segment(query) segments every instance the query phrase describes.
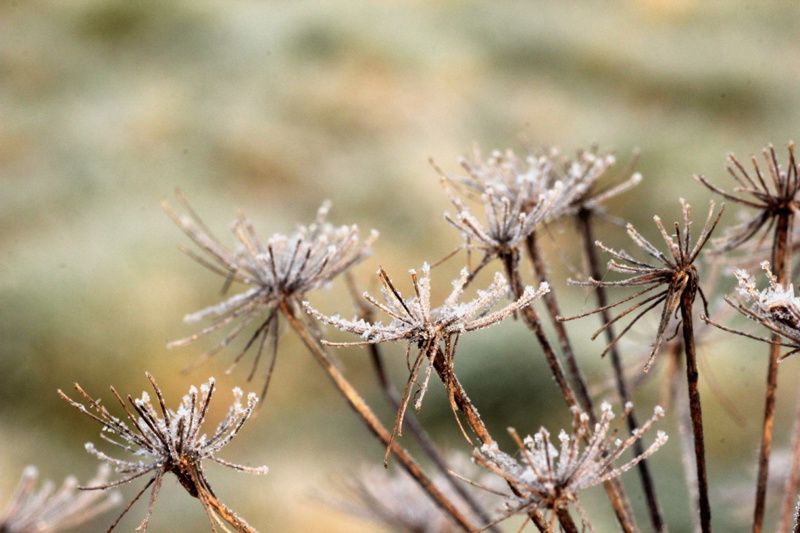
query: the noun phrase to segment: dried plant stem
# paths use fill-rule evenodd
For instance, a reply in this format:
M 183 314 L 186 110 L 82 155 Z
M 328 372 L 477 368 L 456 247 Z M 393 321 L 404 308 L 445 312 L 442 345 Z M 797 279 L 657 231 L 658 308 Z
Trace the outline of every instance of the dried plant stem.
M 708 493 L 702 413 L 698 383 L 699 376 L 698 372 L 694 336 L 692 310 L 695 294 L 693 288 L 686 288 L 681 297 L 681 313 L 684 351 L 686 358 L 686 370 L 689 405 L 694 441 L 695 460 L 697 475 L 698 502 L 701 531 L 707 533 L 711 531 L 711 512 Z
M 556 318 L 561 315 L 557 301 L 554 287 L 550 283 L 550 291 L 543 296 L 546 308 L 551 319 L 569 372 L 579 400 L 585 412 L 594 412 L 594 406 L 584 377 L 581 371 L 576 358 L 564 324 Z M 549 282 L 547 269 L 542 258 L 535 231 L 526 240 L 526 249 L 536 277 L 540 283 Z
M 798 484 L 800 486 L 800 398 L 796 408 L 792 454 L 792 460 L 790 472 L 785 484 L 784 493 L 779 530 L 780 533 L 788 533 L 792 528 L 796 517 Z
M 688 402 L 688 389 L 686 394 L 682 394 L 681 387 L 681 380 L 675 379 L 677 375 L 669 380 L 668 387 L 669 401 L 673 408 L 677 422 L 681 448 L 681 461 L 683 466 L 692 523 L 692 531 L 699 532 L 700 527 L 698 503 L 699 499 L 697 485 L 697 477 L 694 459 L 692 430 Z M 669 356 L 676 369 L 681 367 L 683 363 L 683 347 L 681 342 L 675 342 L 670 345 Z
M 541 346 L 557 384 L 568 406 L 580 408 L 573 392 L 564 374 L 563 370 L 554 350 L 543 330 L 538 314 L 532 306 L 527 306 L 520 311 L 524 321 L 534 334 Z M 621 484 L 616 479 L 605 482 L 604 486 L 622 530 L 627 533 L 638 530 L 630 504 Z M 514 250 L 501 256 L 513 293 L 518 298 L 522 295 L 524 288 L 519 271 L 519 254 Z M 587 411 L 593 424 L 596 418 L 593 412 Z
M 773 433 L 774 418 L 776 403 L 778 365 L 781 347 L 778 335 L 773 335 L 770 347 L 763 423 L 758 468 L 755 505 L 752 532 L 759 533 L 763 530 L 763 525 Z M 791 211 L 787 210 L 777 216 L 771 256 L 771 263 L 773 272 L 779 284 L 783 284 L 788 278 L 788 269 L 790 262 L 787 261 L 787 253 L 790 243 L 790 235 L 793 218 Z
M 584 210 L 578 213 L 578 228 L 581 235 L 583 246 L 589 269 L 589 276 L 593 279 L 602 279 L 602 274 L 595 244 L 590 211 Z M 655 490 L 655 485 L 650 472 L 648 460 L 642 460 L 637 466 L 641 483 L 648 503 L 648 510 L 652 525 L 657 532 L 666 530 Z M 614 375 L 617 390 L 621 403 L 626 406 L 631 399 L 628 386 L 624 374 L 618 343 L 613 342 L 616 337 L 614 326 L 608 326 L 604 332 L 610 347 L 609 353 Z M 605 309 L 609 304 L 606 288 L 600 285 L 595 285 L 595 293 L 598 307 L 602 309 L 600 316 L 602 324 L 610 324 L 612 320 L 610 310 Z M 638 426 L 636 414 L 632 409 L 627 418 L 627 424 L 631 434 Z M 644 454 L 644 448 L 641 440 L 636 440 L 633 446 L 634 453 L 638 456 Z M 556 316 L 559 314 L 556 307 Z
M 567 506 L 559 506 L 556 511 L 559 522 L 562 528 L 565 533 L 578 533 L 579 530 L 568 510 Z
M 413 413 L 407 412 L 404 419 L 407 427 L 423 451 L 442 474 L 453 489 L 479 518 L 486 524 L 492 523 L 492 519 L 476 499 L 465 489 L 464 485 L 451 475 L 449 466 L 435 444 Z M 380 346 L 376 344 L 369 344 L 370 355 L 380 386 L 391 406 L 396 412 L 400 407 L 400 397 L 398 392 L 389 380 L 386 371 Z M 500 531 L 497 526 L 493 525 L 487 529 L 496 533 Z
M 568 406 L 580 408 L 573 391 L 566 378 L 561 365 L 552 346 L 544 333 L 538 314 L 532 306 L 527 306 L 520 311 L 526 325 L 532 330 L 543 350 L 546 359 L 559 389 Z M 501 256 L 513 293 L 518 299 L 525 290 L 519 273 L 519 254 L 513 251 Z
M 372 432 L 386 446 L 391 445 L 392 452 L 404 468 L 420 485 L 431 497 L 437 505 L 465 530 L 473 532 L 478 530 L 429 479 L 407 451 L 395 442 L 391 442 L 391 435 L 372 411 L 366 402 L 333 363 L 321 344 L 310 332 L 306 326 L 296 315 L 294 311 L 286 301 L 282 301 L 280 305 L 281 312 L 317 361 L 327 373 L 331 380 L 353 409 Z

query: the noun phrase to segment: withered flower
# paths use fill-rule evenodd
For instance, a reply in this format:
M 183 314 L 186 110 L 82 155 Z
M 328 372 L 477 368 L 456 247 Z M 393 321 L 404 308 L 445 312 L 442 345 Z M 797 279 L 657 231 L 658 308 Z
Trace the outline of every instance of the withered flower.
M 628 324 L 604 349 L 603 355 L 648 312 L 663 304 L 660 321 L 648 359 L 644 366 L 644 372 L 648 371 L 668 334 L 670 320 L 678 314 L 682 299 L 686 293 L 693 299 L 698 292 L 707 307 L 707 300 L 700 286 L 695 262 L 714 230 L 722 214 L 724 207 L 715 214 L 715 203 L 711 201 L 705 224 L 696 242 L 691 243 L 691 206 L 682 198 L 683 228 L 676 222 L 674 235 L 670 235 L 657 215 L 654 220 L 669 251 L 667 256 L 648 240 L 630 223 L 626 226 L 627 233 L 636 245 L 655 260 L 649 262 L 637 259 L 624 250 L 613 250 L 597 240 L 595 244 L 613 257 L 608 264 L 609 270 L 625 274 L 630 277 L 617 281 L 607 281 L 590 278 L 586 281 L 569 280 L 571 284 L 583 286 L 622 287 L 645 287 L 632 295 L 611 304 L 582 314 L 569 317 L 559 317 L 563 321 L 577 319 L 620 306 L 638 298 L 637 302 L 624 309 L 593 333 L 593 340 L 607 328 L 621 319 L 633 313 L 639 311 Z
M 563 430 L 558 434 L 559 447 L 553 444 L 548 430 L 542 427 L 536 434 L 521 439 L 512 427 L 509 432 L 518 446 L 518 456 L 502 452 L 495 443 L 476 449 L 472 459 L 480 466 L 492 472 L 515 487 L 516 493 L 505 494 L 506 508 L 501 520 L 516 514 L 539 510 L 548 514 L 551 520 L 571 520 L 568 516 L 568 506 L 574 505 L 585 528 L 591 529 L 591 525 L 579 501 L 579 492 L 620 476 L 651 455 L 667 442 L 668 436 L 662 431 L 658 432 L 655 440 L 640 454 L 619 465 L 619 460 L 625 451 L 648 432 L 656 421 L 664 416 L 664 410 L 657 406 L 652 417 L 623 440 L 617 437 L 617 432 L 611 429 L 615 416 L 609 403 L 602 403 L 598 423 L 591 428 L 588 415 L 577 408 L 572 409 L 572 435 Z M 623 420 L 633 408 L 628 403 L 623 414 Z
M 312 307 L 308 302 L 304 302 L 305 309 L 312 317 L 337 329 L 360 336 L 363 340 L 352 342 L 322 342 L 335 346 L 362 345 L 398 341 L 404 341 L 408 343 L 406 355 L 410 373 L 396 419 L 393 436 L 400 435 L 404 413 L 423 363 L 427 361 L 425 376 L 416 397 L 415 408 L 420 409 L 434 366 L 439 364 L 444 366 L 446 375 L 452 375 L 456 343 L 462 333 L 489 327 L 507 318 L 549 290 L 546 284 L 541 284 L 538 290 L 527 286 L 521 298 L 493 311 L 499 302 L 507 297 L 509 290 L 507 280 L 498 272 L 488 289 L 478 291 L 476 298 L 468 302 L 461 301 L 470 273 L 464 268 L 459 278 L 453 282 L 453 290 L 439 307 L 431 308 L 430 266 L 426 263 L 422 267 L 420 277 L 415 270 L 410 270 L 415 294 L 411 297 L 404 298 L 384 270 L 379 268 L 378 275 L 382 283 L 381 291 L 383 303 L 366 292 L 363 298 L 392 319 L 390 323 L 371 322 L 358 318 L 351 320 L 344 319 L 337 315 L 327 316 Z M 410 358 L 412 347 L 419 351 L 411 364 Z M 452 391 L 450 400 L 453 406 Z
M 355 475 L 344 478 L 338 485 L 335 494 L 324 499 L 332 506 L 351 515 L 371 521 L 392 531 L 431 533 L 455 533 L 462 530 L 454 524 L 407 473 L 398 469 L 389 472 L 382 466 L 365 466 Z M 461 502 L 458 495 L 442 475 L 435 475 L 431 481 L 443 491 L 452 501 Z M 467 466 L 477 471 L 465 456 L 450 457 L 450 464 L 456 464 L 460 472 Z M 461 512 L 470 515 L 470 509 L 461 503 Z M 481 492 L 475 496 L 482 496 L 489 493 Z
M 24 469 L 20 480 L 8 506 L 0 517 L 0 531 L 4 533 L 48 533 L 72 529 L 82 524 L 118 505 L 122 501 L 119 492 L 113 490 L 107 494 L 96 492 L 79 490 L 76 478 L 71 476 L 66 478 L 58 491 L 50 480 L 46 481 L 40 488 L 36 488 L 39 475 L 37 468 L 29 466 Z M 91 485 L 106 484 L 111 470 L 107 465 L 101 465 L 95 477 L 86 484 Z
M 749 173 L 732 153 L 727 156 L 728 162 L 727 171 L 738 185 L 732 192 L 728 192 L 713 184 L 703 175 L 696 175 L 695 179 L 712 191 L 735 203 L 757 210 L 753 216 L 735 227 L 729 229 L 723 237 L 714 240 L 719 252 L 724 252 L 733 250 L 763 231 L 764 237 L 768 236 L 779 217 L 796 212 L 800 204 L 797 196 L 800 191 L 800 179 L 798 179 L 798 167 L 794 152 L 794 143 L 788 145 L 789 159 L 787 169 L 782 168 L 778 161 L 774 147 L 769 146 L 762 151 L 768 177 L 762 170 L 755 156 L 751 157 L 753 173 Z
M 203 255 L 186 248 L 181 249 L 199 263 L 224 278 L 224 293 L 233 282 L 242 285 L 244 289 L 219 303 L 185 316 L 184 321 L 191 324 L 208 321 L 208 325 L 191 336 L 169 343 L 168 347 L 184 346 L 206 335 L 225 330 L 225 336 L 212 348 L 204 354 L 203 361 L 228 346 L 251 324 L 256 323 L 255 329 L 235 358 L 230 371 L 256 343 L 257 351 L 247 380 L 253 379 L 268 339 L 272 337 L 270 358 L 266 367 L 262 397 L 267 390 L 277 354 L 279 310 L 282 303 L 294 308 L 307 292 L 326 286 L 336 277 L 366 257 L 378 233 L 373 230 L 366 240 L 360 240 L 358 227 L 354 225 L 335 227 L 326 221 L 330 203 L 326 202 L 318 209 L 316 222 L 307 226 L 301 226 L 291 235 L 275 234 L 265 241 L 258 236 L 250 220 L 241 214 L 230 228 L 238 241 L 233 249 L 221 243 L 195 213 L 179 193 L 178 199 L 187 213 L 180 216 L 165 202 L 165 210 L 197 246 Z
M 795 296 L 792 283 L 785 287 L 778 282 L 776 277 L 771 271 L 769 262 L 763 261 L 760 265 L 765 272 L 769 285 L 763 289 L 758 289 L 757 284 L 753 276 L 743 269 L 736 270 L 735 275 L 738 281 L 738 302 L 726 297 L 726 301 L 743 315 L 765 327 L 782 338 L 784 340 L 778 344 L 791 349 L 780 356 L 782 360 L 800 351 L 800 297 Z M 748 333 L 723 326 L 705 317 L 706 321 L 719 328 L 732 333 L 771 344 L 773 340 L 769 338 L 752 335 Z
M 98 450 L 91 442 L 85 445 L 87 452 L 113 467 L 123 478 L 117 481 L 85 487 L 84 490 L 105 490 L 129 483 L 146 475 L 151 475 L 148 481 L 108 529 L 112 531 L 137 500 L 151 487 L 151 496 L 146 515 L 137 529 L 146 531 L 164 476 L 168 473 L 174 474 L 189 494 L 199 499 L 208 517 L 212 530 L 216 530 L 215 522 L 224 529 L 226 523 L 239 532 L 251 532 L 256 531 L 216 497 L 205 476 L 203 461 L 208 460 L 239 471 L 254 474 L 267 474 L 267 467 L 252 467 L 231 463 L 218 457 L 217 453 L 234 439 L 253 413 L 258 400 L 255 394 L 250 393 L 243 405 L 243 393 L 238 387 L 233 390 L 234 402 L 211 436 L 200 432 L 216 385 L 213 377 L 198 389 L 192 386 L 175 411 L 167 408 L 163 394 L 153 377 L 147 372 L 147 377 L 155 392 L 160 415 L 146 391 L 137 399 L 127 396 L 127 404 L 112 385 L 111 392 L 124 411 L 127 421 L 113 416 L 99 400 L 92 397 L 76 382 L 75 388 L 85 403 L 75 401 L 59 390 L 59 395 L 69 404 L 101 425 L 101 438 L 133 455 L 136 459 L 118 459 Z

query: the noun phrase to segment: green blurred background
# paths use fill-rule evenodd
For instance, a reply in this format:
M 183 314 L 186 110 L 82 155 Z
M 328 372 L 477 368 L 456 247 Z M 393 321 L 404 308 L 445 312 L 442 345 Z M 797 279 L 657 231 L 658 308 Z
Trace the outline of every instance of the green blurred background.
M 245 379 L 245 368 L 224 377 L 231 352 L 186 376 L 179 372 L 209 344 L 167 351 L 164 343 L 192 331 L 180 317 L 217 300 L 220 281 L 177 252 L 176 244 L 187 242 L 158 207 L 179 186 L 210 225 L 222 233 L 241 207 L 265 234 L 311 220 L 322 199 L 333 200 L 332 221 L 381 230 L 374 255 L 355 271 L 366 285 L 379 262 L 405 284 L 404 271 L 452 250 L 459 238 L 440 216 L 449 206 L 427 161 L 430 156 L 447 170 L 457 171 L 456 157 L 477 142 L 486 149 L 555 143 L 568 151 L 597 142 L 626 161 L 637 146 L 645 181 L 636 191 L 612 203 L 615 212 L 636 222 L 646 235 L 655 235 L 650 215 L 677 216 L 679 195 L 694 200 L 699 217 L 709 196 L 690 176 L 700 172 L 724 182 L 724 155 L 730 150 L 745 157 L 771 141 L 782 148 L 800 124 L 800 46 L 796 2 L 658 0 L 621 2 L 178 2 L 86 0 L 37 2 L 3 0 L 0 7 L 0 503 L 7 497 L 24 465 L 34 463 L 55 480 L 73 472 L 88 479 L 96 465 L 81 444 L 97 438 L 97 428 L 64 405 L 54 391 L 77 381 L 106 398 L 109 383 L 135 394 L 145 388 L 144 370 L 156 374 L 172 399 L 214 374 L 226 390 Z M 376 526 L 348 518 L 320 503 L 320 497 L 363 462 L 378 463 L 384 455 L 290 333 L 284 331 L 275 379 L 263 409 L 224 457 L 272 467 L 268 477 L 254 478 L 211 467 L 209 475 L 220 497 L 263 531 L 373 531 Z M 717 392 L 703 384 L 714 519 L 720 531 L 748 530 L 767 350 L 748 341 L 723 338 L 703 348 L 704 365 L 718 382 Z M 541 356 L 521 323 L 511 323 L 461 340 L 459 375 L 496 435 L 509 425 L 530 433 L 544 423 L 555 429 L 569 422 Z M 653 460 L 660 495 L 673 531 L 689 529 L 674 420 L 663 424 L 675 438 Z M 562 283 L 580 263 L 572 227 L 554 228 L 545 245 L 566 312 L 588 310 L 592 296 Z M 201 507 L 172 482 L 163 489 L 150 530 L 199 531 L 207 527 Z M 434 383 L 420 418 L 448 448 L 465 450 L 439 385 Z M 608 363 L 597 358 L 601 345 L 585 340 L 596 323 L 588 319 L 571 324 L 587 374 L 598 391 L 607 391 Z M 389 422 L 364 352 L 341 352 L 348 374 Z M 795 361 L 784 364 L 776 447 L 787 448 L 793 410 Z M 589 492 L 586 503 L 599 531 L 613 530 L 603 493 Z M 351 313 L 339 284 L 310 298 L 323 309 Z M 662 372 L 656 373 L 636 395 L 643 410 L 659 400 Z M 441 293 L 460 266 L 456 259 L 434 272 Z M 641 362 L 648 337 L 626 349 L 633 371 Z M 627 244 L 620 230 L 605 224 L 598 231 L 610 244 Z M 403 383 L 402 347 L 390 351 L 396 383 Z M 721 396 L 733 399 L 745 422 L 738 422 L 722 408 Z M 643 504 L 634 473 L 624 478 L 639 511 Z M 145 511 L 141 503 L 121 527 L 132 530 Z M 84 530 L 102 532 L 109 515 Z M 219 394 L 214 418 L 230 396 Z

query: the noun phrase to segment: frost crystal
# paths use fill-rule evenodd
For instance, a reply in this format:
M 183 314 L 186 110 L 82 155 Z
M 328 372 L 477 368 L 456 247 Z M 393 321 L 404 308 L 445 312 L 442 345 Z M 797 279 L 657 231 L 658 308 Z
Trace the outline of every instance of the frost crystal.
M 267 365 L 265 384 L 262 396 L 266 391 L 277 350 L 278 320 L 277 310 L 283 301 L 292 306 L 309 291 L 326 286 L 336 277 L 366 257 L 378 233 L 373 230 L 365 241 L 360 240 L 358 227 L 354 225 L 335 227 L 326 221 L 330 205 L 327 201 L 319 208 L 315 223 L 300 227 L 291 235 L 275 234 L 265 241 L 257 235 L 251 221 L 241 214 L 231 227 L 238 243 L 232 250 L 222 244 L 194 212 L 182 196 L 178 195 L 178 199 L 185 209 L 187 215 L 179 215 L 165 202 L 164 207 L 176 223 L 197 246 L 202 254 L 187 249 L 183 249 L 191 258 L 225 279 L 224 290 L 234 281 L 244 286 L 243 290 L 218 303 L 185 316 L 187 324 L 208 321 L 208 325 L 191 336 L 169 343 L 168 348 L 186 345 L 205 335 L 224 330 L 226 335 L 204 355 L 203 361 L 231 344 L 249 325 L 256 323 L 255 329 L 234 361 L 235 366 L 249 349 L 257 344 L 257 352 L 248 379 L 252 379 L 260 361 L 262 352 L 268 338 L 272 335 L 271 358 Z
M 382 302 L 367 293 L 363 296 L 368 302 L 391 318 L 390 323 L 372 322 L 359 318 L 348 320 L 337 315 L 327 316 L 315 309 L 307 302 L 303 302 L 306 312 L 316 319 L 340 330 L 360 336 L 360 341 L 339 343 L 324 341 L 327 345 L 342 346 L 373 344 L 396 341 L 407 341 L 409 354 L 413 346 L 420 349 L 410 369 L 410 374 L 395 424 L 394 434 L 399 432 L 412 387 L 416 381 L 423 362 L 427 360 L 426 372 L 415 402 L 415 408 L 420 409 L 433 368 L 437 365 L 452 366 L 455 345 L 461 333 L 490 327 L 530 304 L 550 289 L 545 282 L 538 289 L 528 286 L 520 298 L 497 310 L 491 311 L 509 294 L 509 287 L 505 278 L 497 272 L 492 284 L 484 290 L 477 291 L 477 296 L 469 302 L 460 301 L 470 276 L 467 270 L 463 269 L 459 278 L 453 282 L 453 290 L 441 306 L 431 309 L 430 267 L 427 263 L 422 266 L 420 278 L 415 270 L 410 270 L 415 296 L 404 298 L 383 269 L 377 271 L 382 283 Z
M 582 210 L 600 210 L 604 201 L 631 188 L 641 181 L 641 175 L 635 174 L 624 182 L 606 189 L 598 189 L 597 182 L 616 161 L 613 155 L 595 150 L 580 151 L 574 159 L 563 157 L 557 149 L 521 157 L 510 150 L 493 152 L 485 161 L 477 148 L 472 159 L 462 158 L 461 163 L 467 176 L 446 176 L 442 174 L 445 185 L 451 184 L 464 190 L 467 196 L 479 195 L 487 223 L 482 224 L 452 187 L 447 187 L 451 202 L 458 212 L 454 215 L 446 214 L 445 218 L 464 235 L 468 248 L 476 241 L 476 247 L 491 255 L 513 248 L 537 229 L 540 225 Z
M 88 487 L 87 490 L 103 490 L 125 484 L 148 474 L 153 474 L 147 484 L 112 525 L 112 530 L 132 505 L 152 485 L 151 499 L 146 516 L 138 528 L 146 530 L 164 475 L 170 472 L 174 474 L 189 494 L 200 499 L 211 523 L 223 521 L 241 531 L 253 531 L 248 525 L 232 511 L 216 499 L 204 474 L 202 462 L 206 459 L 239 471 L 255 474 L 267 474 L 267 467 L 251 467 L 230 463 L 215 455 L 235 437 L 252 414 L 258 400 L 255 394 L 249 393 L 243 405 L 243 392 L 236 387 L 233 391 L 234 401 L 211 437 L 201 431 L 216 386 L 213 377 L 198 389 L 192 386 L 175 411 L 167 408 L 162 392 L 151 375 L 147 374 L 156 395 L 160 415 L 146 391 L 136 400 L 129 396 L 127 405 L 112 386 L 111 391 L 123 409 L 126 421 L 111 415 L 99 400 L 93 398 L 76 383 L 75 388 L 86 404 L 73 400 L 59 390 L 60 396 L 77 410 L 101 424 L 101 438 L 134 456 L 136 460 L 114 458 L 99 450 L 91 442 L 85 445 L 86 451 L 113 467 L 123 478 L 114 482 Z
M 655 407 L 653 416 L 624 440 L 617 438 L 611 427 L 615 416 L 609 404 L 604 402 L 601 407 L 601 416 L 594 428 L 590 427 L 588 416 L 577 408 L 573 408 L 572 435 L 561 429 L 558 438 L 558 447 L 552 443 L 550 433 L 544 428 L 522 440 L 513 429 L 508 429 L 519 447 L 519 457 L 510 455 L 500 450 L 496 443 L 485 445 L 473 451 L 474 461 L 515 487 L 516 494 L 507 494 L 505 517 L 537 510 L 551 513 L 572 503 L 576 506 L 584 526 L 592 529 L 579 502 L 578 496 L 581 491 L 620 476 L 651 455 L 667 442 L 668 436 L 660 430 L 655 439 L 643 453 L 621 464 L 616 464 L 624 452 L 647 433 L 655 422 L 664 416 L 663 408 Z M 623 418 L 633 409 L 629 404 L 624 412 Z
M 800 297 L 794 296 L 794 289 L 792 283 L 785 287 L 779 284 L 770 269 L 769 263 L 765 261 L 761 265 L 766 274 L 768 281 L 768 287 L 762 290 L 758 289 L 755 279 L 747 272 L 741 269 L 735 272 L 738 282 L 738 287 L 737 291 L 740 297 L 740 301 L 738 305 L 730 301 L 741 313 L 779 335 L 786 341 L 782 345 L 793 349 L 782 356 L 784 358 L 800 351 Z M 757 338 L 767 342 L 772 340 Z
M 649 370 L 666 338 L 672 317 L 676 316 L 684 293 L 690 293 L 693 298 L 699 292 L 702 299 L 707 301 L 699 285 L 699 277 L 695 262 L 710 238 L 723 212 L 722 207 L 715 215 L 715 203 L 710 201 L 708 214 L 703 228 L 693 244 L 691 236 L 691 207 L 684 199 L 680 199 L 684 224 L 674 223 L 675 232 L 670 234 L 658 216 L 653 217 L 668 251 L 664 254 L 631 224 L 626 226 L 629 237 L 651 260 L 638 260 L 624 250 L 613 250 L 597 240 L 595 244 L 613 257 L 608 264 L 608 270 L 624 274 L 628 277 L 617 281 L 595 280 L 580 281 L 570 280 L 570 284 L 595 287 L 637 287 L 637 292 L 616 302 L 585 313 L 569 317 L 559 317 L 561 321 L 572 320 L 618 307 L 637 299 L 638 301 L 625 308 L 609 321 L 593 333 L 592 340 L 623 317 L 636 313 L 628 324 L 605 348 L 603 355 L 646 314 L 663 303 L 658 327 L 648 360 L 644 367 L 645 373 Z
M 122 499 L 116 490 L 106 494 L 94 491 L 79 491 L 75 477 L 67 477 L 57 491 L 52 481 L 46 481 L 37 491 L 38 470 L 30 465 L 24 471 L 7 509 L 0 517 L 0 531 L 7 533 L 48 533 L 70 529 L 82 524 L 118 505 Z M 108 480 L 110 469 L 107 465 L 101 465 L 96 476 L 87 483 L 91 485 L 104 484 Z

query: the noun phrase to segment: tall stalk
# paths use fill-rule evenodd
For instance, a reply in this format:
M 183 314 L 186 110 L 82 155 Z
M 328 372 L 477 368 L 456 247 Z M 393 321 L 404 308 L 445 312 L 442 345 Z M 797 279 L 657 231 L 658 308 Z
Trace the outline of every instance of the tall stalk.
M 541 346 L 557 384 L 569 408 L 580 407 L 572 390 L 566 378 L 553 348 L 544 332 L 537 311 L 531 306 L 527 306 L 520 311 L 524 321 L 534 334 Z M 618 480 L 614 479 L 603 483 L 617 519 L 623 531 L 627 533 L 638 530 L 630 504 L 622 486 Z M 515 250 L 501 256 L 513 293 L 516 298 L 520 298 L 524 290 L 519 270 L 519 253 Z M 586 409 L 592 423 L 596 423 L 596 418 L 592 410 Z
M 602 275 L 591 221 L 591 210 L 581 210 L 578 214 L 577 221 L 589 270 L 589 276 L 594 279 L 601 279 Z M 647 500 L 648 510 L 652 525 L 656 531 L 664 531 L 666 528 L 656 494 L 655 487 L 647 460 L 643 460 L 637 466 L 641 484 Z M 620 354 L 617 343 L 613 342 L 616 337 L 614 326 L 608 326 L 605 331 L 607 341 L 611 346 L 609 353 L 615 381 L 617 392 L 623 405 L 629 404 L 631 398 L 628 386 L 625 378 Z M 605 286 L 595 285 L 595 294 L 598 307 L 602 309 L 601 314 L 601 323 L 606 324 L 612 323 L 611 312 L 607 307 L 609 302 Z M 631 433 L 638 427 L 637 417 L 635 412 L 632 408 L 626 422 Z M 641 440 L 637 440 L 633 445 L 634 453 L 639 456 L 645 451 Z M 561 321 L 553 320 L 557 324 L 564 326 Z M 556 317 L 559 314 L 556 309 Z
M 761 442 L 759 456 L 755 505 L 752 532 L 757 533 L 762 532 L 769 471 L 769 464 L 772 446 L 773 430 L 776 401 L 779 356 L 781 350 L 780 341 L 778 335 L 773 335 L 770 347 L 768 368 Z M 789 264 L 787 258 L 793 215 L 791 209 L 784 209 L 777 217 L 771 256 L 771 261 L 773 272 L 779 284 L 783 284 L 788 280 Z
M 701 404 L 698 383 L 699 376 L 698 372 L 694 336 L 692 309 L 695 297 L 695 290 L 690 287 L 683 291 L 680 305 L 684 350 L 686 361 L 686 370 L 689 405 L 694 441 L 695 461 L 697 473 L 698 505 L 700 517 L 700 525 L 702 533 L 709 533 L 711 529 L 711 512 L 708 494 L 708 488 L 705 455 L 704 434 Z
M 406 450 L 391 440 L 391 435 L 372 411 L 366 402 L 333 363 L 328 355 L 317 339 L 312 335 L 304 323 L 296 317 L 295 312 L 286 301 L 282 301 L 280 305 L 281 312 L 309 350 L 354 411 L 358 414 L 369 429 L 385 446 L 391 446 L 392 452 L 404 468 L 430 496 L 438 506 L 466 531 L 475 532 L 479 531 L 430 480 Z
M 441 454 L 436 445 L 412 412 L 406 412 L 404 419 L 405 423 L 414 438 L 421 448 L 451 487 L 480 519 L 486 524 L 490 524 L 492 519 L 478 501 L 465 489 L 464 485 L 450 474 L 450 469 L 445 458 Z M 369 348 L 372 363 L 382 390 L 392 408 L 397 411 L 401 405 L 399 393 L 389 380 L 386 372 L 382 354 L 379 345 L 370 343 Z M 499 533 L 497 525 L 492 525 L 488 530 Z
M 793 523 L 796 519 L 798 485 L 800 484 L 800 398 L 798 402 L 796 409 L 793 440 L 792 447 L 792 460 L 789 477 L 787 478 L 784 489 L 784 499 L 782 505 L 781 516 L 779 530 L 780 533 L 787 533 L 793 528 Z

